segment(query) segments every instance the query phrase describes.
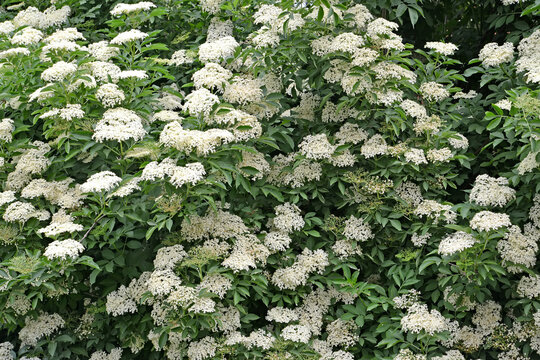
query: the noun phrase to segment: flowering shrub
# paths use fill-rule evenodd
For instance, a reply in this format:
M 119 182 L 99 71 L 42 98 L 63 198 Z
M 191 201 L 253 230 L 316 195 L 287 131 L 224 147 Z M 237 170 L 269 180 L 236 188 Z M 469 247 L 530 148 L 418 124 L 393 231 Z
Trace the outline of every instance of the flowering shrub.
M 0 208 L 0 359 L 190 359 L 440 359 L 530 359 L 540 356 L 540 272 L 537 262 L 540 221 L 540 32 L 523 19 L 503 42 L 487 42 L 467 64 L 458 59 L 460 44 L 431 40 L 416 48 L 401 37 L 399 21 L 407 29 L 427 17 L 415 0 L 389 5 L 347 1 L 269 2 L 210 0 L 168 0 L 132 3 L 57 0 L 45 5 L 18 3 L 0 11 Z M 504 0 L 500 4 L 533 24 L 540 5 Z M 489 21 L 496 30 L 513 21 L 497 12 Z

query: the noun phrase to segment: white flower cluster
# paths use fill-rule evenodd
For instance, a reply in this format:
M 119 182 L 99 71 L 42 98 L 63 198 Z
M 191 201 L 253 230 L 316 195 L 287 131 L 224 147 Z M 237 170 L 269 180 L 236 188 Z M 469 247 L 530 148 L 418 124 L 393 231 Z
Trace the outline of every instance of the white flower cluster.
M 271 348 L 274 343 L 276 339 L 269 333 L 262 329 L 261 329 L 250 332 L 249 336 L 244 336 L 237 332 L 233 332 L 227 337 L 225 341 L 225 345 L 230 345 L 241 344 L 248 349 L 252 349 L 254 347 L 258 347 L 267 350 Z
M 113 82 L 117 82 L 118 76 L 121 72 L 121 69 L 116 65 L 112 63 L 103 61 L 94 61 L 85 64 L 81 66 L 91 71 L 92 75 L 95 79 L 94 78 L 93 82 L 91 77 L 90 83 L 86 82 L 82 82 L 81 84 L 88 88 L 95 88 L 96 86 L 95 82 L 109 82 L 109 77 Z M 80 79 L 76 81 L 83 80 Z
M 420 118 L 427 118 L 427 111 L 425 107 L 421 105 L 414 101 L 408 99 L 401 102 L 400 107 L 404 110 L 406 114 L 412 117 L 417 119 Z
M 247 234 L 249 231 L 242 219 L 238 216 L 219 209 L 215 212 L 209 210 L 205 216 L 194 215 L 184 218 L 181 227 L 181 233 L 182 237 L 189 241 L 218 238 L 221 239 L 227 239 Z M 215 245 L 216 250 L 219 246 Z
M 489 300 L 484 303 L 480 304 L 476 307 L 476 312 L 472 318 L 472 323 L 478 327 L 483 334 L 490 334 L 499 324 L 502 319 L 501 315 L 501 311 L 502 307 L 493 300 Z
M 189 153 L 194 150 L 201 155 L 207 155 L 216 151 L 218 146 L 232 142 L 236 140 L 235 136 L 228 130 L 215 128 L 204 131 L 183 129 L 180 123 L 176 122 L 171 122 L 165 126 L 160 135 L 160 143 L 183 152 Z
M 428 150 L 426 158 L 431 162 L 449 162 L 450 160 L 453 156 L 451 149 L 444 147 L 445 148 L 437 149 L 432 149 Z
M 251 268 L 256 268 L 258 262 L 265 264 L 270 252 L 256 236 L 251 234 L 245 235 L 238 235 L 233 248 L 230 254 L 222 263 L 222 265 L 233 270 L 234 273 L 242 270 L 248 270 Z
M 137 310 L 137 304 L 139 304 L 142 296 L 148 289 L 147 282 L 151 274 L 150 272 L 145 272 L 138 278 L 131 281 L 128 287 L 121 285 L 117 290 L 112 292 L 107 295 L 106 304 L 106 311 L 113 316 L 118 316 L 127 313 L 135 313 Z
M 449 144 L 455 149 L 461 149 L 465 150 L 469 147 L 469 142 L 467 138 L 461 134 L 457 133 L 448 139 Z
M 301 325 L 289 325 L 281 331 L 281 335 L 285 340 L 289 340 L 295 342 L 308 343 L 311 337 L 311 332 L 309 328 L 305 326 Z
M 423 98 L 431 102 L 439 102 L 449 97 L 450 95 L 449 91 L 445 88 L 442 84 L 434 82 L 425 82 L 420 85 L 419 90 Z
M 183 106 L 183 110 L 187 112 L 193 116 L 199 116 L 203 115 L 207 117 L 210 113 L 214 104 L 219 103 L 219 98 L 215 95 L 211 93 L 208 89 L 204 88 L 200 88 L 186 96 L 186 101 Z
M 12 21 L 8 20 L 1 22 L 0 23 L 0 34 L 6 35 L 11 33 L 11 32 L 15 31 L 16 28 Z
M 208 41 L 200 45 L 198 52 L 199 60 L 204 63 L 211 62 L 219 62 L 220 60 L 228 58 L 233 56 L 235 50 L 239 45 L 237 41 L 231 36 L 227 36 L 220 38 L 213 41 Z
M 427 360 L 427 356 L 420 354 L 415 354 L 409 349 L 400 349 L 399 353 L 392 359 L 395 360 Z
M 89 360 L 120 360 L 123 352 L 122 348 L 115 348 L 111 350 L 109 354 L 102 350 L 94 352 L 90 357 Z
M 215 14 L 219 11 L 221 6 L 224 1 L 225 0 L 200 0 L 200 2 L 202 10 L 207 12 L 211 14 Z
M 182 245 L 175 245 L 163 247 L 159 249 L 154 260 L 154 265 L 155 269 L 162 269 L 173 268 L 178 263 L 182 261 L 187 255 Z
M 201 281 L 197 289 L 205 289 L 205 290 L 215 294 L 221 299 L 223 299 L 228 291 L 232 286 L 232 281 L 227 277 L 223 275 L 215 273 L 217 274 L 210 274 L 205 276 Z
M 360 4 L 356 4 L 345 11 L 346 14 L 352 14 L 354 17 L 354 25 L 359 29 L 363 30 L 370 21 L 373 20 L 373 16 L 365 6 Z
M 420 186 L 417 185 L 409 181 L 405 181 L 398 185 L 394 190 L 397 196 L 409 204 L 413 206 L 418 206 L 424 199 L 421 192 Z
M 245 75 L 241 75 L 233 78 L 226 86 L 223 94 L 223 98 L 230 103 L 236 103 L 242 105 L 246 105 L 252 103 L 259 103 L 262 99 L 263 93 L 261 87 L 261 81 L 250 76 Z
M 80 190 L 85 193 L 94 192 L 110 191 L 114 188 L 123 180 L 111 171 L 103 171 L 98 173 L 94 174 L 87 179 L 87 181 L 80 186 Z
M 138 190 L 141 190 L 141 188 L 138 184 L 143 180 L 139 177 L 134 177 L 119 187 L 112 193 L 108 196 L 111 197 L 121 197 L 119 198 L 125 197 L 129 195 Z
M 146 131 L 143 126 L 142 120 L 134 111 L 119 107 L 118 108 L 108 109 L 103 115 L 101 120 L 96 125 L 94 130 L 93 139 L 98 142 L 102 142 L 106 140 L 125 141 L 132 139 L 135 141 L 142 140 L 146 134 Z M 113 102 L 116 103 L 119 99 L 117 93 Z M 110 97 L 105 101 L 110 105 L 112 105 Z M 112 95 L 109 91 L 107 96 Z
M 65 322 L 60 315 L 53 313 L 52 314 L 46 313 L 42 313 L 35 319 L 26 316 L 25 325 L 19 332 L 19 338 L 21 341 L 21 346 L 29 345 L 30 346 L 36 346 L 38 341 L 42 338 L 51 335 L 58 330 L 65 326 Z
M 27 56 L 30 55 L 30 51 L 26 48 L 22 47 L 17 47 L 19 48 L 13 48 L 6 50 L 0 52 L 0 59 L 4 59 L 12 57 L 15 57 L 19 55 Z
M 104 62 L 108 61 L 113 57 L 117 55 L 120 50 L 116 47 L 109 46 L 109 42 L 105 40 L 97 42 L 88 45 L 88 51 L 96 60 Z
M 58 26 L 66 22 L 71 12 L 70 6 L 64 6 L 58 9 L 53 5 L 42 12 L 36 8 L 31 6 L 26 9 L 18 12 L 12 21 L 15 27 L 30 26 L 41 29 L 46 29 L 54 26 Z
M 289 246 L 292 241 L 288 234 L 284 233 L 280 231 L 272 231 L 267 233 L 264 239 L 264 245 L 272 252 L 285 251 Z
M 517 292 L 520 297 L 532 299 L 537 298 L 540 294 L 540 275 L 530 275 L 528 276 L 523 276 L 518 283 Z
M 0 359 L 5 360 L 14 360 L 15 358 L 12 354 L 14 347 L 10 342 L 3 342 L 1 343 L 0 344 Z
M 49 44 L 56 42 L 68 41 L 81 40 L 86 40 L 83 34 L 78 31 L 77 29 L 72 27 L 72 28 L 59 29 L 44 39 L 44 43 L 45 42 Z
M 339 109 L 337 105 L 330 101 L 327 101 L 324 106 L 321 116 L 321 120 L 325 123 L 336 122 L 343 122 L 347 119 L 352 117 L 353 119 L 359 113 L 350 107 L 344 106 Z
M 272 282 L 281 289 L 286 289 L 293 290 L 299 286 L 305 285 L 310 274 L 314 272 L 321 274 L 329 264 L 328 259 L 328 254 L 321 249 L 313 251 L 305 247 L 302 254 L 298 255 L 296 262 L 290 266 L 276 270 L 272 277 Z
M 339 167 L 347 167 L 352 166 L 357 162 L 357 158 L 356 155 L 352 154 L 348 148 L 340 153 L 337 153 L 333 155 L 332 156 L 328 161 L 333 165 Z
M 496 230 L 502 227 L 508 227 L 512 225 L 510 219 L 510 217 L 506 214 L 499 213 L 495 213 L 488 211 L 481 211 L 476 213 L 470 221 L 470 226 L 473 230 L 482 231 L 488 232 L 492 230 Z
M 427 164 L 427 160 L 425 156 L 424 152 L 422 149 L 414 148 L 410 148 L 404 154 L 405 160 L 408 162 L 416 164 L 416 165 Z
M 270 309 L 267 313 L 266 320 L 270 321 L 274 321 L 280 323 L 288 323 L 293 321 L 297 321 L 299 318 L 298 314 L 294 309 L 290 309 L 282 307 L 277 307 Z
M 535 152 L 531 151 L 527 155 L 519 164 L 517 167 L 517 171 L 519 175 L 523 175 L 527 173 L 532 171 L 537 168 L 540 167 L 540 163 L 535 159 L 537 158 L 539 151 Z
M 479 54 L 479 58 L 482 62 L 485 67 L 491 67 L 498 66 L 506 62 L 512 61 L 514 57 L 514 46 L 511 42 L 507 42 L 500 46 L 496 43 L 489 43 L 485 45 L 481 50 Z
M 323 340 L 315 339 L 312 343 L 313 348 L 320 356 L 320 360 L 354 360 L 354 356 L 352 353 L 342 350 L 334 351 L 328 342 Z
M 359 336 L 357 333 L 357 328 L 356 324 L 352 321 L 344 321 L 340 319 L 337 319 L 327 325 L 326 329 L 328 336 L 326 340 L 329 345 L 333 347 L 336 346 L 350 347 L 357 343 Z
M 15 191 L 14 191 L 6 190 L 8 191 L 1 192 L 0 195 L 0 206 L 10 203 L 16 200 Z
M 399 309 L 407 309 L 414 305 L 415 304 L 419 303 L 420 298 L 421 294 L 418 290 L 412 289 L 411 288 L 408 292 L 402 295 L 393 298 L 392 301 L 394 302 L 394 306 Z
M 188 183 L 194 185 L 203 179 L 206 174 L 204 167 L 201 163 L 191 163 L 181 166 L 176 165 L 176 161 L 170 158 L 166 158 L 159 163 L 155 161 L 148 163 L 143 170 L 141 177 L 142 180 L 148 180 L 152 181 L 158 179 L 163 179 L 168 175 L 170 183 L 177 187 L 181 187 L 183 185 Z
M 273 226 L 280 231 L 287 234 L 292 232 L 301 230 L 304 226 L 305 222 L 301 215 L 300 216 L 301 211 L 296 205 L 289 203 L 285 203 L 275 207 L 275 213 L 276 215 L 273 219 Z
M 345 226 L 343 231 L 343 235 L 349 240 L 366 241 L 374 237 L 374 235 L 369 225 L 365 223 L 363 219 L 354 217 L 356 216 L 351 215 L 350 218 L 345 221 Z
M 482 206 L 487 206 L 502 207 L 515 198 L 516 191 L 508 186 L 508 180 L 502 177 L 496 178 L 491 177 L 485 174 L 477 176 L 477 177 L 469 196 L 470 201 Z
M 54 108 L 42 114 L 39 118 L 46 118 L 57 117 L 63 120 L 70 121 L 74 119 L 80 119 L 84 117 L 85 113 L 80 104 L 68 104 L 63 108 Z
M 438 249 L 438 253 L 444 256 L 449 256 L 462 251 L 473 246 L 476 242 L 476 239 L 472 235 L 462 231 L 458 231 L 449 235 L 442 239 L 439 245 Z
M 111 44 L 120 45 L 144 39 L 149 35 L 137 29 L 131 29 L 131 30 L 124 32 L 120 33 L 110 41 Z
M 188 355 L 189 360 L 202 360 L 212 358 L 216 353 L 218 346 L 216 339 L 210 336 L 207 336 L 198 341 L 194 341 L 190 342 L 187 352 L 187 357 Z M 206 2 L 210 2 L 212 0 L 203 0 Z
M 518 226 L 510 226 L 504 238 L 497 243 L 497 249 L 502 259 L 502 263 L 510 273 L 519 273 L 524 271 L 521 266 L 514 266 L 517 265 L 521 265 L 527 268 L 532 268 L 536 263 L 536 254 L 538 251 L 538 246 L 537 241 L 540 240 L 540 234 L 523 234 L 521 230 Z
M 315 112 L 320 102 L 320 97 L 317 95 L 310 92 L 304 92 L 299 95 L 301 100 L 299 105 L 290 109 L 282 114 L 282 116 L 294 117 L 310 121 L 314 121 L 316 117 Z
M 529 219 L 531 220 L 535 227 L 540 228 L 540 194 L 536 194 L 534 198 L 533 199 L 533 204 L 529 210 Z
M 418 117 L 415 122 L 413 126 L 415 133 L 419 135 L 423 133 L 436 133 L 440 130 L 443 125 L 443 121 L 438 115 L 432 115 L 428 117 Z M 429 150 L 434 150 L 433 148 Z
M 381 49 L 388 50 L 397 50 L 402 51 L 405 47 L 402 42 L 402 38 L 394 33 L 392 33 L 400 27 L 397 23 L 389 21 L 383 18 L 377 18 L 370 22 L 367 26 L 366 34 L 377 47 Z
M 44 233 L 45 236 L 50 237 L 54 237 L 62 233 L 71 233 L 84 230 L 82 225 L 73 223 L 73 217 L 66 213 L 64 209 L 60 209 L 59 211 L 52 216 L 52 220 L 50 224 L 46 227 L 38 230 L 37 233 Z
M 307 158 L 315 160 L 326 159 L 330 158 L 335 151 L 337 146 L 330 144 L 327 138 L 326 134 L 319 134 L 317 135 L 308 135 L 304 137 L 302 141 L 299 145 L 299 152 Z
M 171 122 L 176 121 L 180 123 L 181 123 L 183 119 L 177 112 L 169 110 L 162 110 L 153 114 L 153 115 L 150 120 L 151 123 L 156 121 L 167 122 Z
M 51 161 L 45 154 L 49 152 L 51 148 L 49 145 L 39 141 L 34 141 L 29 149 L 21 149 L 22 153 L 18 159 L 14 160 L 16 164 L 14 171 L 8 174 L 6 186 L 6 190 L 20 190 L 31 181 L 32 175 L 39 174 L 45 170 L 49 165 Z
M 148 79 L 148 75 L 146 71 L 147 70 L 123 70 L 125 71 L 121 71 L 118 75 L 118 79 L 132 79 L 141 80 Z
M 385 140 L 381 134 L 374 135 L 362 145 L 361 150 L 361 154 L 368 159 L 374 157 L 378 155 L 382 155 L 386 154 L 388 150 L 388 146 Z
M 540 83 L 540 67 L 539 63 L 540 55 L 540 30 L 537 29 L 528 37 L 521 40 L 518 49 L 520 58 L 516 61 L 517 71 L 520 72 L 525 72 L 525 75 L 527 82 Z
M 43 37 L 43 33 L 39 30 L 35 29 L 31 27 L 26 27 L 15 34 L 11 39 L 12 44 L 17 45 L 22 45 L 27 46 L 37 44 Z
M 227 20 L 223 21 L 218 17 L 213 17 L 210 22 L 207 32 L 207 41 L 214 41 L 221 38 L 228 36 L 232 36 L 233 32 L 234 26 L 231 20 Z
M 402 329 L 406 332 L 417 333 L 424 331 L 430 335 L 447 330 L 447 322 L 440 312 L 436 310 L 429 311 L 427 305 L 419 303 L 416 303 L 409 307 L 405 316 L 401 320 Z
M 422 246 L 427 244 L 427 241 L 431 238 L 432 234 L 430 233 L 421 234 L 417 233 L 414 233 L 411 238 L 411 242 L 412 242 L 414 246 L 418 247 L 422 247 Z
M 414 211 L 414 214 L 421 217 L 426 216 L 426 217 L 434 220 L 437 224 L 441 217 L 444 217 L 446 223 L 454 223 L 456 219 L 457 215 L 454 211 L 452 211 L 450 205 L 444 205 L 437 202 L 433 200 L 429 200 L 425 199 L 419 204 Z
M 218 64 L 210 62 L 207 62 L 203 68 L 195 72 L 192 77 L 196 89 L 201 89 L 199 88 L 205 87 L 211 90 L 216 90 L 223 93 L 225 87 L 229 80 L 233 75 L 231 71 L 224 68 Z
M 10 204 L 5 210 L 2 218 L 7 222 L 15 222 L 24 223 L 31 218 L 36 218 L 42 221 L 47 220 L 50 216 L 49 212 L 45 210 L 37 210 L 32 204 L 27 202 L 15 201 Z
M 60 241 L 56 240 L 49 244 L 46 249 L 43 255 L 50 260 L 57 259 L 66 260 L 66 258 L 76 259 L 84 250 L 84 246 L 79 242 L 75 240 L 71 239 L 67 239 Z
M 168 64 L 178 66 L 189 64 L 193 63 L 193 62 L 195 58 L 195 54 L 186 50 L 182 49 L 176 51 L 172 54 L 171 59 L 167 61 Z
M 72 209 L 80 206 L 85 196 L 82 192 L 79 185 L 77 183 L 73 188 L 68 186 L 74 181 L 72 178 L 68 178 L 61 181 L 55 181 L 49 182 L 43 179 L 34 179 L 22 189 L 21 196 L 28 199 L 33 199 L 42 196 L 48 201 L 65 209 Z
M 64 61 L 57 62 L 47 69 L 42 72 L 41 77 L 43 81 L 50 82 L 59 82 L 65 80 L 69 76 L 75 73 L 78 69 L 77 65 L 72 63 L 68 63 Z
M 147 11 L 157 6 L 151 2 L 143 1 L 138 3 L 132 4 L 120 3 L 115 5 L 113 9 L 109 13 L 114 16 L 118 16 L 123 14 L 128 15 L 133 13 L 137 13 L 141 11 Z
M 5 118 L 0 121 L 0 140 L 1 140 L 7 143 L 11 142 L 13 140 L 13 136 L 12 134 L 15 129 L 14 123 L 12 119 L 7 118 Z
M 461 354 L 459 350 L 448 350 L 445 355 L 438 356 L 430 358 L 432 359 L 430 360 L 466 360 L 464 356 Z
M 157 269 L 153 271 L 148 279 L 147 283 L 148 289 L 154 296 L 161 296 L 166 295 L 170 293 L 176 288 L 181 285 L 182 281 L 174 272 L 171 268 L 164 268 L 166 269 L 159 270 Z
M 102 85 L 97 89 L 96 94 L 96 98 L 106 107 L 112 107 L 121 104 L 125 99 L 125 95 L 123 91 L 115 84 L 111 83 L 107 83 Z
M 431 49 L 441 54 L 446 56 L 450 56 L 454 54 L 458 49 L 458 47 L 454 44 L 450 43 L 436 42 L 428 42 L 425 44 L 425 48 Z

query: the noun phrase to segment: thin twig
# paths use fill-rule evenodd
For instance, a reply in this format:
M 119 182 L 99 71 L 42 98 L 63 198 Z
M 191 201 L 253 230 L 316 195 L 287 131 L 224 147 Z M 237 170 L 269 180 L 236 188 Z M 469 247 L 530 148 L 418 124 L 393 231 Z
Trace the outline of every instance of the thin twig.
M 96 225 L 100 219 L 104 217 L 104 214 L 103 214 L 99 216 L 92 225 L 87 231 L 83 237 L 80 241 L 84 240 L 89 234 Z

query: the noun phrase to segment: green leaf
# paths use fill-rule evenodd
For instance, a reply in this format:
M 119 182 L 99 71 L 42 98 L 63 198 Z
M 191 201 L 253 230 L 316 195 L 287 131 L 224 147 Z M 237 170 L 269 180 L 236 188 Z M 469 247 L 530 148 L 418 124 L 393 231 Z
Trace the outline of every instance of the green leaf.
M 131 249 L 138 249 L 142 247 L 142 246 L 141 242 L 135 240 L 131 240 L 126 243 L 126 246 Z
M 158 342 L 158 346 L 159 344 L 160 349 L 164 348 L 168 340 L 168 334 L 167 332 L 163 332 L 160 336 Z
M 434 264 L 439 265 L 441 261 L 441 258 L 434 256 L 433 256 L 425 259 L 420 266 L 418 270 L 419 275 L 420 274 L 428 267 Z
M 411 21 L 411 23 L 414 29 L 414 25 L 417 23 L 419 16 L 418 12 L 414 9 L 410 7 L 408 9 L 409 16 Z
M 395 16 L 399 18 L 407 11 L 407 5 L 403 3 L 400 3 L 397 8 L 396 11 Z
M 403 230 L 402 229 L 401 224 L 398 220 L 392 219 L 390 220 L 389 220 L 391 225 L 396 229 L 399 231 Z
M 58 343 L 54 341 L 50 342 L 49 341 L 48 348 L 48 352 L 50 356 L 54 358 L 55 353 L 57 348 Z
M 487 125 L 486 129 L 490 131 L 496 128 L 500 123 L 502 119 L 501 117 L 496 117 Z

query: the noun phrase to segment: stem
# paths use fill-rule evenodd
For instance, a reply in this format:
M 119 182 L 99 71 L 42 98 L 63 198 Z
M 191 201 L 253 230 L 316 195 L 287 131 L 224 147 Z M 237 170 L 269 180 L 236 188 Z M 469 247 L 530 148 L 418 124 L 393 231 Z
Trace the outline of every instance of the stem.
M 104 214 L 102 213 L 100 213 L 91 226 L 80 240 L 81 242 L 86 238 L 96 225 L 100 219 L 104 217 Z

